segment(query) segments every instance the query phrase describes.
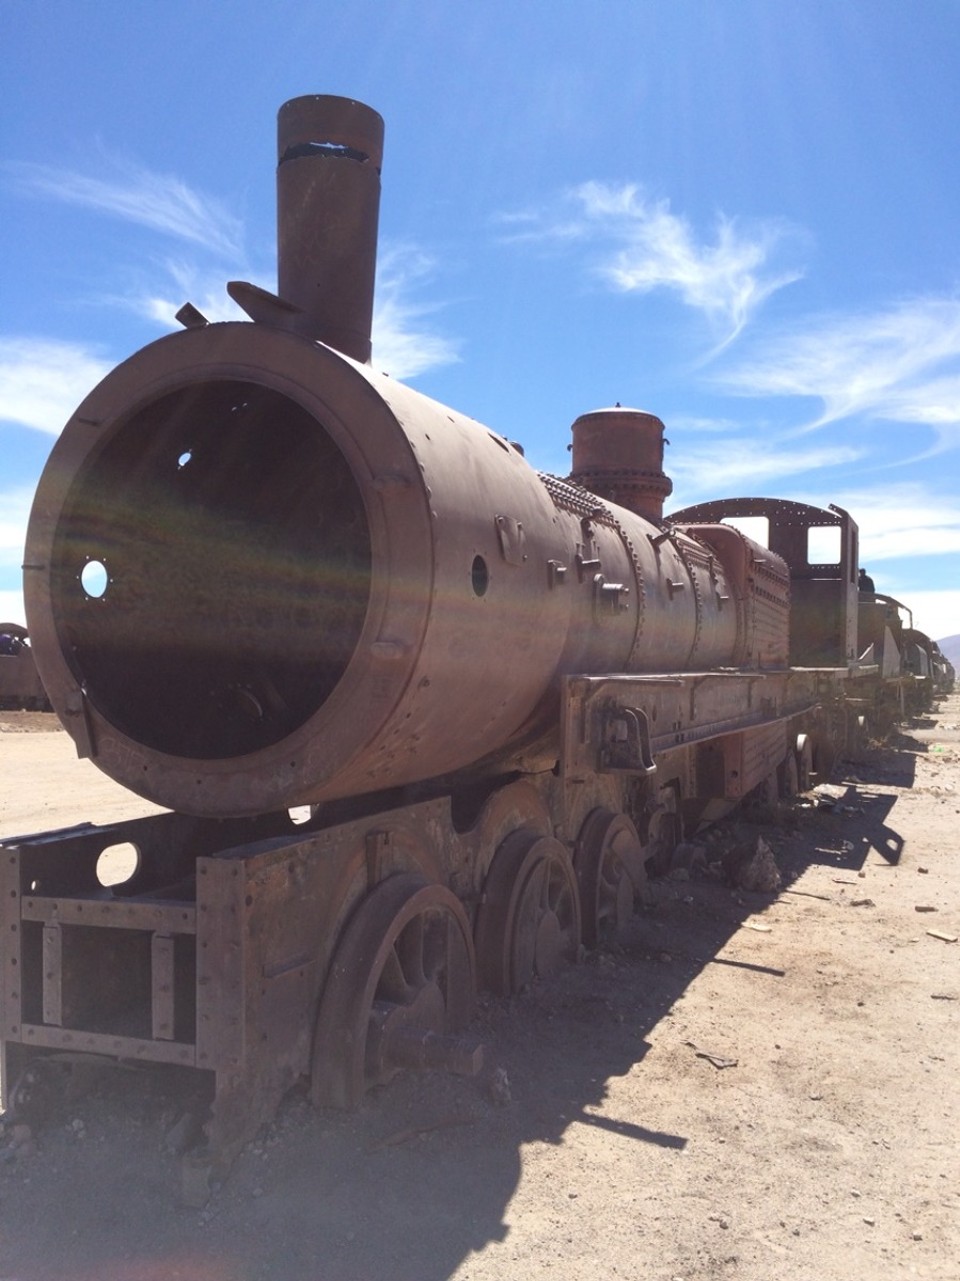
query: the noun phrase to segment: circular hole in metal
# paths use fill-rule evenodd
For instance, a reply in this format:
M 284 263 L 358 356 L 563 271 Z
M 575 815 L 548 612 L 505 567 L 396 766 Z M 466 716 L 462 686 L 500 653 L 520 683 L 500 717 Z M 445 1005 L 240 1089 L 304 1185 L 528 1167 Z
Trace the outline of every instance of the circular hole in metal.
M 361 489 L 348 460 L 322 422 L 285 394 L 245 380 L 213 378 L 187 384 L 131 409 L 118 423 L 73 488 L 59 519 L 52 572 L 65 583 L 57 614 L 62 643 L 93 707 L 116 729 L 148 749 L 189 760 L 243 757 L 281 742 L 313 717 L 340 684 L 357 650 L 373 586 L 372 534 Z M 111 558 L 102 601 L 76 591 L 77 577 L 97 555 Z
M 80 575 L 81 585 L 88 598 L 101 598 L 105 593 L 109 579 L 105 565 L 99 560 L 90 560 L 84 566 Z
M 106 887 L 124 884 L 133 878 L 140 866 L 140 850 L 131 842 L 122 842 L 105 848 L 98 857 L 96 868 L 97 879 L 102 886 Z
M 193 457 L 193 451 L 188 449 L 179 455 L 177 462 L 178 468 L 179 469 L 186 467 Z
M 482 556 L 478 555 L 473 559 L 471 574 L 472 587 L 475 595 L 481 597 L 485 595 L 489 584 L 489 572 L 486 562 Z

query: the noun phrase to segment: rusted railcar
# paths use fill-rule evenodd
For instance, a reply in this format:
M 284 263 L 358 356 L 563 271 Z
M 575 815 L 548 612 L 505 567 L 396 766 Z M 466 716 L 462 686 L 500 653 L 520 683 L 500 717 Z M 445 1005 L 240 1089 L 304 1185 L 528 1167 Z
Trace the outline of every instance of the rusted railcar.
M 26 628 L 14 623 L 0 623 L 0 709 L 48 711 L 52 710 L 37 670 L 32 649 Z
M 837 747 L 856 745 L 877 664 L 858 657 L 855 526 L 846 514 L 774 504 L 767 547 L 724 522 L 731 511 L 701 508 L 664 519 L 663 426 L 652 414 L 620 408 L 584 414 L 573 425 L 573 474 L 563 479 L 536 472 L 508 438 L 380 374 L 368 363 L 383 122 L 352 100 L 312 96 L 287 103 L 279 114 L 279 292 L 233 281 L 227 288 L 252 321 L 209 324 L 192 305 L 180 312 L 185 329 L 136 353 L 93 390 L 64 429 L 40 483 L 26 541 L 25 596 L 38 667 L 52 703 L 81 753 L 122 784 L 173 811 L 150 819 L 9 838 L 1 843 L 0 1032 L 8 1093 L 48 1055 L 85 1053 L 193 1068 L 210 1086 L 203 1142 L 186 1165 L 198 1177 L 229 1162 L 295 1080 L 308 1076 L 316 1103 L 353 1107 L 367 1088 L 412 1065 L 477 1071 L 482 1050 L 468 1032 L 476 989 L 508 994 L 624 929 L 652 869 L 667 867 L 680 836 L 728 811 L 750 792 L 791 793 L 827 771 Z M 825 516 L 842 530 L 843 556 L 830 571 L 799 554 L 802 530 Z

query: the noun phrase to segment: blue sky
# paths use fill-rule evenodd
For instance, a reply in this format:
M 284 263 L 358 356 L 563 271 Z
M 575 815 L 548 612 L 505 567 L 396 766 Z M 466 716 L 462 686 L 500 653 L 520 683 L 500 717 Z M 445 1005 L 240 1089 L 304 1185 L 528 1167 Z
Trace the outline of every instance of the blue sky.
M 523 444 L 535 467 L 564 474 L 570 423 L 582 412 L 619 402 L 656 412 L 667 424 L 666 468 L 676 487 L 667 509 L 725 495 L 764 494 L 848 507 L 860 524 L 862 557 L 878 587 L 914 608 L 917 624 L 936 638 L 960 632 L 960 165 L 960 2 L 956 0 L 555 0 L 544 2 L 393 0 L 149 3 L 0 0 L 7 74 L 0 144 L 0 619 L 22 620 L 18 573 L 29 503 L 52 441 L 81 398 L 114 363 L 175 326 L 171 315 L 188 298 L 213 320 L 234 315 L 222 284 L 237 277 L 275 288 L 275 111 L 299 93 L 337 93 L 370 103 L 387 121 L 373 363 Z

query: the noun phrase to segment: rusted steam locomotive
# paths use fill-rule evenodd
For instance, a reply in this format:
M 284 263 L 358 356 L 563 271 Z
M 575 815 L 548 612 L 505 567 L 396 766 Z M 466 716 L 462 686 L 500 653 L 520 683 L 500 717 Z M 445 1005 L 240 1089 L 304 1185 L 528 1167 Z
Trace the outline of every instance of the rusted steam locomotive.
M 476 1071 L 481 1051 L 467 1030 L 477 987 L 508 994 L 625 926 L 651 867 L 664 868 L 681 834 L 726 812 L 753 790 L 790 794 L 825 772 L 837 748 L 855 749 L 870 719 L 894 714 L 909 676 L 860 651 L 856 526 L 846 513 L 763 499 L 694 508 L 664 521 L 663 425 L 652 415 L 619 408 L 586 414 L 573 424 L 573 472 L 567 480 L 537 473 L 510 440 L 376 372 L 369 363 L 382 121 L 356 101 L 313 96 L 286 103 L 279 115 L 279 293 L 234 281 L 227 289 L 252 322 L 210 324 L 189 304 L 180 314 L 185 329 L 137 352 L 92 391 L 61 434 L 39 486 L 26 542 L 25 595 L 34 653 L 46 691 L 83 757 L 172 813 L 104 827 L 86 826 L 3 841 L 0 1035 L 8 1094 L 39 1057 L 68 1051 L 192 1067 L 209 1075 L 211 1104 L 200 1162 L 226 1162 L 304 1074 L 317 1104 L 356 1105 L 366 1088 L 411 1065 Z M 810 562 L 809 531 L 826 525 L 841 531 L 836 564 Z M 768 518 L 768 547 L 723 522 L 742 513 Z

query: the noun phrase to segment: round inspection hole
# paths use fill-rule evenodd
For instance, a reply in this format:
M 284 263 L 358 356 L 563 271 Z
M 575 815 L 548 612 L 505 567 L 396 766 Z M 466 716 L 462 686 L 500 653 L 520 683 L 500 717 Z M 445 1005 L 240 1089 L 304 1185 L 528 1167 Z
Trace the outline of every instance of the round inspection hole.
M 489 584 L 489 573 L 486 561 L 478 554 L 473 560 L 471 572 L 471 583 L 475 595 L 481 597 L 486 594 Z
M 107 887 L 123 884 L 131 880 L 140 867 L 140 851 L 132 842 L 124 842 L 106 847 L 99 855 L 96 866 L 97 879 L 102 886 Z
M 88 598 L 101 598 L 105 593 L 109 579 L 106 567 L 100 560 L 90 560 L 84 566 L 80 575 L 81 585 Z
M 187 449 L 178 456 L 177 463 L 178 469 L 183 469 L 190 463 L 193 458 L 193 452 L 191 449 Z

